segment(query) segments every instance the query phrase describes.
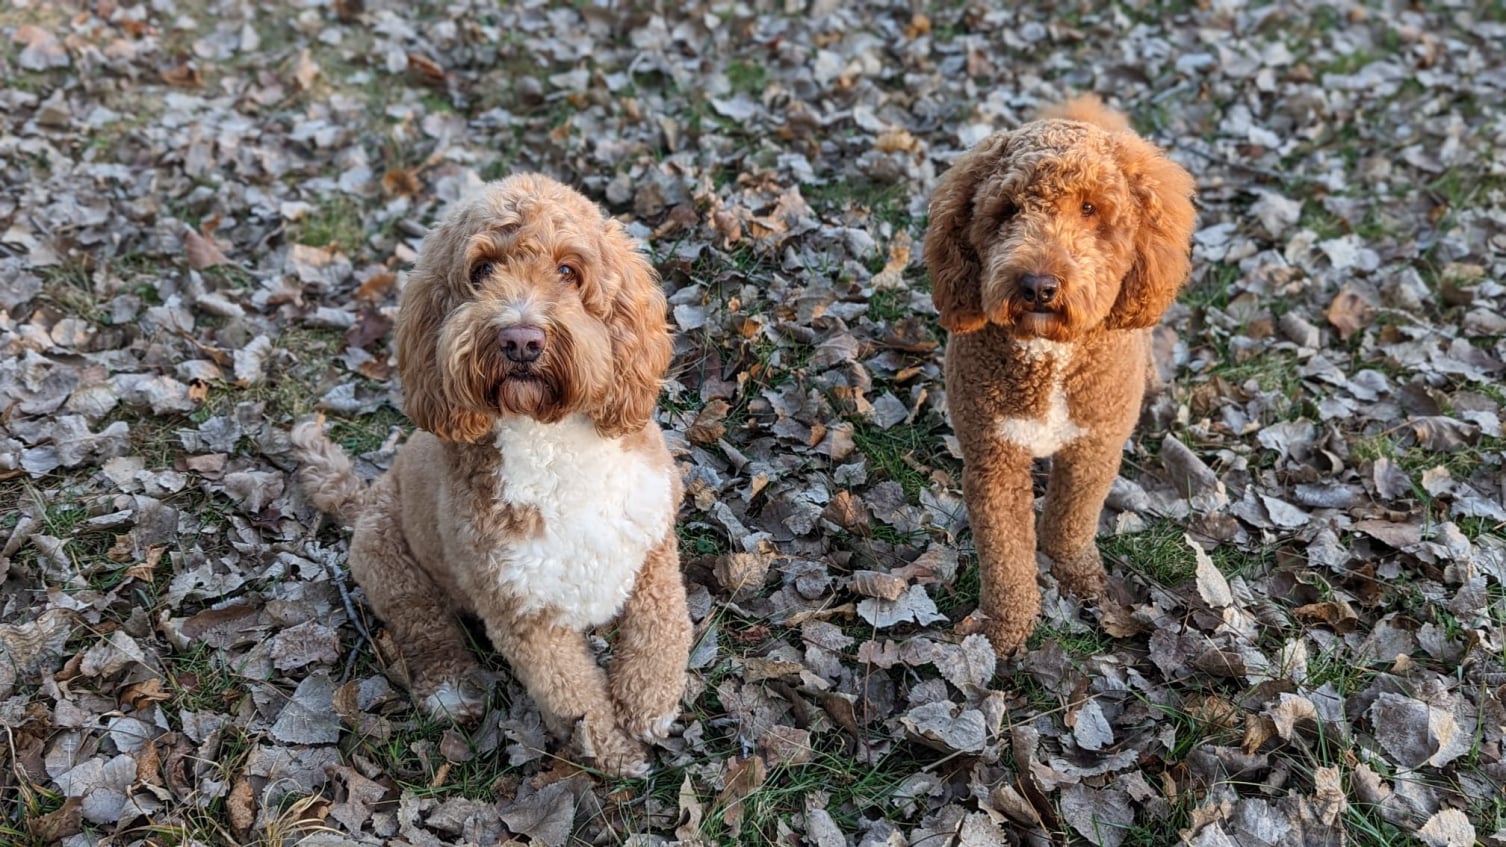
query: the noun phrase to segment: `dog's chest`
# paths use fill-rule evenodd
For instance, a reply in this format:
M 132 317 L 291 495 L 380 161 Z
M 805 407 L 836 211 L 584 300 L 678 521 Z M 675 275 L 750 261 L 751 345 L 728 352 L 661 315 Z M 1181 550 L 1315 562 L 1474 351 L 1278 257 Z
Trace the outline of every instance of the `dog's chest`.
M 649 457 L 623 448 L 621 440 L 600 438 L 590 421 L 579 415 L 551 425 L 527 419 L 509 419 L 498 426 L 496 442 L 502 458 L 498 473 L 498 500 L 535 509 L 541 519 L 541 532 L 509 544 L 492 555 L 501 587 L 527 612 L 549 610 L 556 613 L 560 622 L 578 629 L 600 624 L 616 616 L 630 595 L 638 572 L 650 551 L 665 538 L 673 522 L 672 481 L 666 468 L 656 467 Z
M 998 422 L 998 433 L 1003 440 L 1029 450 L 1034 457 L 1050 456 L 1080 437 L 1084 431 L 1073 418 L 1070 412 L 1064 379 L 1073 353 L 1073 345 L 1041 339 L 1034 339 L 1026 342 L 1015 342 L 1020 362 L 1032 377 L 1022 381 L 1021 390 L 1028 394 L 1023 405 L 1028 411 L 1021 414 L 1002 416 Z

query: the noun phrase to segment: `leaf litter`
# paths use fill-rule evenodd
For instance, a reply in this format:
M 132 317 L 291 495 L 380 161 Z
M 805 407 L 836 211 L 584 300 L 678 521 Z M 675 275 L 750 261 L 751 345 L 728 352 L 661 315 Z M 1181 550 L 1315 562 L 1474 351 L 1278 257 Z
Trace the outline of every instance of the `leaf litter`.
M 1506 551 L 1500 384 L 1506 365 L 1506 129 L 1490 108 L 1506 90 L 1506 21 L 1470 4 L 1325 7 L 1311 15 L 1241 2 L 1171 8 L 1030 7 L 696 3 L 653 11 L 602 5 L 337 3 L 270 7 L 200 0 L 65 10 L 25 1 L 0 12 L 0 280 L 0 716 L 0 840 L 40 843 L 554 844 L 582 843 L 1049 844 L 1504 844 Z M 649 782 L 609 783 L 568 765 L 503 666 L 486 720 L 467 730 L 420 721 L 400 689 L 404 671 L 341 565 L 348 539 L 321 522 L 290 477 L 289 426 L 322 411 L 367 476 L 382 471 L 405 434 L 389 336 L 406 269 L 438 211 L 480 180 L 540 168 L 579 185 L 650 245 L 680 335 L 661 413 L 688 486 L 680 540 L 699 636 L 683 717 Z M 1104 94 L 1199 178 L 1201 217 L 1191 284 L 1156 335 L 1163 388 L 1150 400 L 1101 524 L 1110 594 L 1084 608 L 1045 584 L 1044 622 L 1021 655 L 999 659 L 975 628 L 975 565 L 940 375 L 942 340 L 918 255 L 929 191 L 958 152 L 1046 103 L 1083 89 Z

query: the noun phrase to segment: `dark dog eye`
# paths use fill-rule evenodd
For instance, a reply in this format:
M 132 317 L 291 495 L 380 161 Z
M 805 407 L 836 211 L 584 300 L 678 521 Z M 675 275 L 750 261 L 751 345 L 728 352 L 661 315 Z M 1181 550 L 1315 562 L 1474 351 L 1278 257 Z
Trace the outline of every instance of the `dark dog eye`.
M 578 273 L 573 265 L 567 264 L 561 264 L 557 269 L 563 283 L 568 284 L 575 284 L 578 280 Z
M 1001 208 L 1000 215 L 1002 220 L 1007 221 L 1019 214 L 1019 208 L 1013 203 L 1007 203 Z
M 1084 202 L 1081 207 L 1081 212 L 1084 217 L 1092 217 L 1096 212 L 1095 206 L 1091 203 Z
M 471 270 L 469 275 L 470 281 L 473 286 L 478 286 L 487 278 L 491 275 L 494 269 L 494 264 L 489 261 L 481 261 L 474 265 Z

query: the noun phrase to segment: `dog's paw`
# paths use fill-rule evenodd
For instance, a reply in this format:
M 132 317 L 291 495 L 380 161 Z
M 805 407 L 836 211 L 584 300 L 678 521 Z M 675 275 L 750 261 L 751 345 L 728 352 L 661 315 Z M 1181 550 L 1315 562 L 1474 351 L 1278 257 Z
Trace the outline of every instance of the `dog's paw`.
M 641 778 L 649 773 L 651 765 L 647 748 L 638 740 L 626 734 L 610 719 L 593 719 L 589 716 L 581 719 L 576 725 L 572 740 L 583 755 L 594 760 L 602 770 L 614 775 L 633 778 Z
M 483 716 L 486 705 L 485 692 L 471 680 L 446 680 L 420 701 L 422 710 L 430 717 L 436 719 L 446 719 L 463 724 L 475 722 Z
M 1038 619 L 1037 615 L 1010 618 L 990 616 L 980 610 L 968 615 L 956 628 L 957 634 L 964 635 L 980 632 L 984 633 L 999 659 L 1007 657 L 1022 649 L 1027 639 L 1033 631 Z
M 642 716 L 635 718 L 624 717 L 622 721 L 623 728 L 627 734 L 647 744 L 651 744 L 669 737 L 670 731 L 679 714 L 677 710 L 654 716 Z
M 1090 544 L 1082 550 L 1071 554 L 1051 554 L 1052 572 L 1063 592 L 1084 599 L 1097 600 L 1104 596 L 1107 579 L 1099 551 L 1095 544 Z

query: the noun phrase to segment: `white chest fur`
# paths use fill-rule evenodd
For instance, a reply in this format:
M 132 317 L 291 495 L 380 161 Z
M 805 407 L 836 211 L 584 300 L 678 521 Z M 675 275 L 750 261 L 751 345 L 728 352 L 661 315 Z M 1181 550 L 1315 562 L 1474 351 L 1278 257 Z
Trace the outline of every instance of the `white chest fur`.
M 629 596 L 639 570 L 650 550 L 663 540 L 672 527 L 675 509 L 669 472 L 655 465 L 648 456 L 624 449 L 620 439 L 603 439 L 584 416 L 574 416 L 554 425 L 523 418 L 506 419 L 496 427 L 496 444 L 502 455 L 498 484 L 500 500 L 535 508 L 542 519 L 542 533 L 498 551 L 493 557 L 501 587 L 518 600 L 525 612 L 551 610 L 558 614 L 560 622 L 578 629 L 600 624 L 616 616 Z
M 1050 456 L 1082 435 L 1083 431 L 1070 416 L 1063 384 L 1063 376 L 1072 354 L 1072 345 L 1043 339 L 1034 339 L 1020 344 L 1026 357 L 1032 360 L 1049 357 L 1051 375 L 1045 411 L 1038 417 L 1021 418 L 1012 417 L 1000 419 L 997 431 L 1004 440 L 1029 450 L 1034 457 Z

